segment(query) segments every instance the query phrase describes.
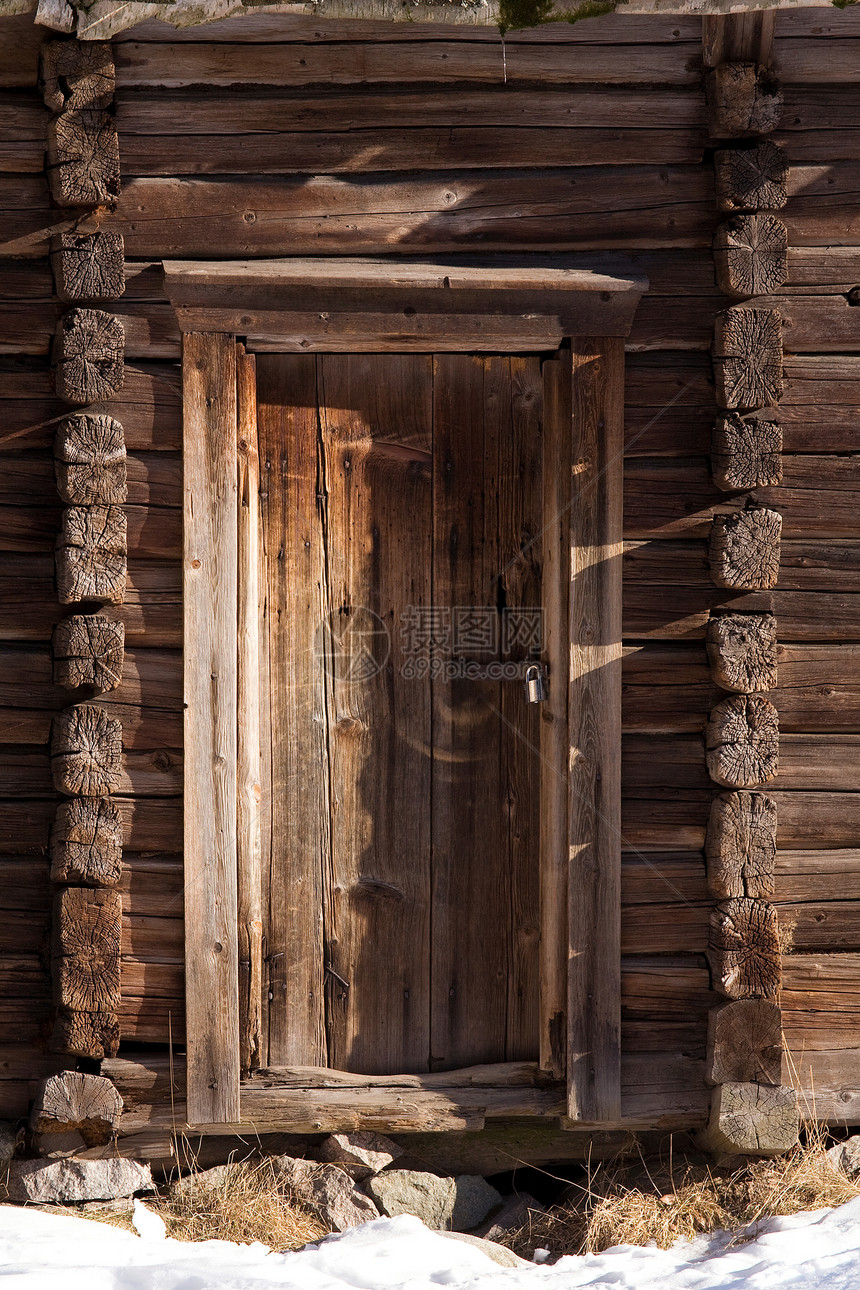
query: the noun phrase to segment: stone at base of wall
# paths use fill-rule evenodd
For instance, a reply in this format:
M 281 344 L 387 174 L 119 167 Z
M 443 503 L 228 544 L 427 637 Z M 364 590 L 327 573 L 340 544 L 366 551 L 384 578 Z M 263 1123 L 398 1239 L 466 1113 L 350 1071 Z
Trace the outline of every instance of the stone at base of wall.
M 57 1161 L 31 1160 L 13 1160 L 10 1167 L 8 1183 L 8 1200 L 14 1203 L 38 1203 L 45 1204 L 116 1199 L 154 1190 L 150 1167 L 134 1161 L 125 1159 L 91 1160 L 66 1159 Z

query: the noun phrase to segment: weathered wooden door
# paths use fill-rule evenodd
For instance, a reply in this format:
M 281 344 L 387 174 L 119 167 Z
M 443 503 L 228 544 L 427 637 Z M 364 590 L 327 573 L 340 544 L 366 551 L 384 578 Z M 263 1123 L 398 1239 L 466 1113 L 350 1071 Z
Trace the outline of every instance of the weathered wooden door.
M 476 1064 L 537 1059 L 539 1048 L 539 855 L 540 755 L 539 706 L 525 702 L 525 662 L 542 658 L 542 376 L 538 357 L 407 354 L 257 356 L 257 409 L 262 505 L 262 648 L 268 674 L 264 747 L 272 749 L 263 784 L 264 1041 L 270 1066 L 325 1066 L 368 1075 L 449 1070 Z
M 491 1116 L 564 1115 L 578 1123 L 620 1123 L 620 724 L 623 345 L 644 280 L 556 258 L 552 263 L 415 263 L 360 260 L 164 264 L 167 289 L 183 331 L 186 1015 L 189 1124 L 306 1132 L 340 1128 L 476 1128 Z M 533 656 L 549 665 L 549 699 L 537 709 L 525 705 L 522 667 Z

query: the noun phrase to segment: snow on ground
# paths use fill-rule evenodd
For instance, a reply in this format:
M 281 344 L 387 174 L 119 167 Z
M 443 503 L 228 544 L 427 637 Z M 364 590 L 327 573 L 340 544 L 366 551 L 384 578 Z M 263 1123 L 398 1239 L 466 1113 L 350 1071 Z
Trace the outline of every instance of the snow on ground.
M 860 1290 L 860 1198 L 840 1208 L 768 1221 L 754 1241 L 736 1245 L 724 1234 L 678 1245 L 669 1251 L 620 1245 L 600 1255 L 564 1258 L 554 1265 L 505 1270 L 493 1264 L 480 1249 L 434 1234 L 415 1218 L 380 1219 L 295 1253 L 274 1254 L 261 1245 L 240 1246 L 224 1242 L 184 1243 L 166 1239 L 158 1217 L 138 1207 L 140 1236 L 82 1219 L 0 1205 L 0 1290 L 237 1290 L 438 1290 L 574 1290 L 579 1287 L 612 1287 L 616 1290 L 843 1290 Z

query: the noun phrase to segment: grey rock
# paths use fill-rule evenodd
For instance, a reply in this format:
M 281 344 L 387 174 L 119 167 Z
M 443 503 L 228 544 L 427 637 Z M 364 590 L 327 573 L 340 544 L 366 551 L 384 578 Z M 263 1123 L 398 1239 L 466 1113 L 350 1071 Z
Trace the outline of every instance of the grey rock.
M 0 1167 L 5 1167 L 15 1154 L 18 1137 L 14 1124 L 6 1121 L 0 1121 Z
M 834 1167 L 853 1179 L 860 1171 L 860 1136 L 853 1136 L 829 1149 L 826 1154 Z
M 403 1154 L 403 1150 L 397 1143 L 381 1134 L 369 1131 L 333 1134 L 322 1142 L 319 1153 L 322 1161 L 337 1164 L 356 1180 L 362 1180 L 378 1173 Z
M 479 1249 L 498 1265 L 507 1268 L 531 1267 L 530 1263 L 510 1250 L 489 1240 L 466 1233 L 450 1231 L 442 1231 L 437 1233 L 447 1238 L 470 1244 Z
M 9 1199 L 16 1203 L 32 1202 L 45 1204 L 113 1199 L 130 1196 L 138 1192 L 149 1192 L 154 1190 L 150 1167 L 128 1159 L 85 1160 L 71 1158 L 57 1161 L 31 1160 L 18 1160 L 11 1163 L 8 1183 Z
M 528 1193 L 521 1193 L 507 1198 L 501 1208 L 477 1228 L 475 1234 L 492 1242 L 496 1241 L 505 1233 L 520 1227 L 528 1222 L 530 1213 L 545 1213 L 545 1207 Z
M 371 1199 L 358 1188 L 354 1180 L 337 1165 L 309 1161 L 288 1156 L 272 1157 L 271 1164 L 276 1173 L 289 1188 L 296 1199 L 315 1211 L 326 1225 L 334 1231 L 343 1231 L 363 1224 L 379 1217 L 379 1212 Z
M 191 1193 L 196 1189 L 209 1189 L 226 1185 L 232 1171 L 236 1166 L 229 1164 L 221 1164 L 202 1171 L 193 1170 L 172 1184 L 171 1190 L 174 1195 L 182 1195 Z
M 480 1176 L 464 1175 L 452 1178 L 419 1171 L 387 1170 L 368 1181 L 366 1188 L 384 1214 L 390 1217 L 405 1214 L 416 1216 L 429 1227 L 438 1230 L 468 1231 L 483 1220 L 490 1211 L 501 1203 L 501 1195 Z

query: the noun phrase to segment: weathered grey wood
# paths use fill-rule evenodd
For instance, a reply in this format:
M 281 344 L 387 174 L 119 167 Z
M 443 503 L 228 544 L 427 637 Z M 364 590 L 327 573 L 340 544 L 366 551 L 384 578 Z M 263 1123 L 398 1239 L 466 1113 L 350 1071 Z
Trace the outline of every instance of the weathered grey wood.
M 55 897 L 53 917 L 52 964 L 54 1001 L 61 1008 L 75 1012 L 116 1012 L 120 1004 L 120 953 L 122 930 L 122 896 L 117 890 L 83 887 L 69 887 L 61 890 Z
M 541 707 L 540 745 L 543 768 L 540 781 L 541 809 L 540 840 L 540 1065 L 560 1079 L 565 1076 L 567 1055 L 568 853 L 568 799 L 566 770 L 569 754 L 568 686 L 560 682 L 569 667 L 569 624 L 572 472 L 571 440 L 572 424 L 572 392 L 569 359 L 565 356 L 543 364 L 543 451 L 542 600 L 544 616 L 544 646 L 550 679 L 548 700 Z
M 102 1011 L 96 1012 L 66 1011 L 62 1009 L 57 1016 L 51 1037 L 50 1048 L 54 1052 L 97 1059 L 116 1057 L 120 1040 L 120 1025 L 116 1013 Z
M 86 301 L 105 301 L 117 299 L 125 293 L 126 287 L 124 267 L 124 241 L 122 235 L 113 231 L 103 231 L 90 234 L 62 233 L 52 241 L 51 258 L 57 297 L 63 301 L 73 302 Z
M 58 325 L 54 348 L 56 392 L 63 401 L 73 404 L 84 404 L 110 399 L 123 385 L 124 330 L 120 321 L 111 314 L 91 309 L 74 309 L 65 314 Z
M 110 41 L 48 40 L 41 47 L 40 83 L 45 103 L 54 113 L 87 108 L 108 108 L 113 101 L 115 88 L 115 69 Z
M 712 678 L 720 688 L 739 693 L 751 693 L 772 690 L 777 686 L 777 631 L 776 618 L 771 614 L 728 614 L 713 615 L 708 622 L 706 632 L 706 645 Z
M 128 497 L 126 455 L 123 425 L 107 414 L 77 414 L 63 420 L 57 428 L 54 450 L 57 487 L 62 500 L 69 504 L 83 506 L 123 503 Z
M 236 835 L 238 471 L 237 442 L 236 346 L 234 338 L 189 334 L 183 344 L 184 488 L 184 602 L 185 760 L 184 819 L 187 1039 L 189 1059 L 189 1113 L 196 1123 L 234 1122 L 239 1116 L 239 1041 Z
M 718 900 L 737 897 L 768 898 L 773 895 L 777 825 L 777 807 L 773 799 L 762 793 L 748 792 L 721 793 L 712 803 L 706 836 L 707 883 L 709 895 Z
M 799 1126 L 798 1095 L 795 1089 L 783 1086 L 772 1087 L 761 1083 L 732 1083 L 721 1084 L 712 1094 L 710 1121 L 706 1130 L 698 1136 L 698 1142 L 708 1150 L 720 1154 L 772 1157 L 790 1150 L 797 1142 Z
M 713 581 L 719 587 L 735 590 L 768 590 L 777 584 L 779 577 L 782 523 L 782 516 L 775 511 L 760 506 L 731 514 L 713 516 L 708 548 L 708 557 Z
M 772 73 L 753 62 L 724 62 L 708 71 L 705 80 L 708 114 L 708 125 L 710 136 L 716 139 L 734 138 L 769 133 L 779 125 L 783 110 L 783 97 L 780 84 Z
M 740 297 L 748 297 L 775 293 L 786 282 L 788 275 L 788 234 L 784 223 L 777 216 L 767 213 L 739 215 L 722 223 L 717 230 L 714 241 L 714 258 L 718 285 L 727 294 Z
M 51 768 L 56 791 L 75 796 L 98 797 L 110 793 L 116 789 L 122 769 L 122 725 L 102 708 L 92 704 L 79 704 L 66 710 L 55 718 L 52 727 L 51 750 Z
M 776 908 L 766 902 L 749 898 L 734 898 L 720 903 L 711 911 L 709 941 L 707 955 L 711 971 L 713 988 L 720 994 L 732 999 L 756 998 L 775 999 L 781 985 L 781 950 Z
M 783 391 L 782 347 L 782 329 L 780 312 L 775 309 L 736 307 L 716 315 L 713 349 L 717 404 L 723 408 L 753 409 L 771 406 L 779 402 Z
M 102 615 L 73 615 L 57 624 L 53 634 L 53 682 L 70 689 L 88 685 L 103 693 L 115 690 L 122 683 L 124 655 L 125 626 L 123 622 L 109 619 Z
M 717 417 L 712 438 L 711 459 L 713 478 L 717 487 L 726 491 L 737 491 L 778 484 L 782 481 L 783 468 L 781 455 L 783 443 L 782 428 L 773 415 L 751 414 L 744 416 L 735 411 Z
M 90 507 L 70 507 L 63 511 L 61 531 L 57 539 L 56 554 L 57 595 L 61 604 L 95 601 L 122 604 L 125 596 L 127 572 L 127 524 L 125 512 L 118 506 L 94 506 Z
M 772 703 L 761 695 L 737 695 L 722 701 L 710 714 L 706 732 L 706 758 L 709 775 L 718 783 L 730 788 L 749 788 L 766 782 L 776 776 L 779 766 L 778 714 Z
M 96 206 L 114 201 L 119 195 L 121 189 L 118 133 L 113 115 L 100 110 L 83 109 L 66 111 L 49 123 L 47 147 L 47 171 L 51 195 L 60 207 Z
M 42 1080 L 37 1089 L 30 1117 L 30 1129 L 39 1136 L 78 1132 L 88 1147 L 109 1142 L 118 1130 L 123 1107 L 123 1099 L 110 1079 L 100 1076 L 72 1071 L 64 1071 Z
M 570 670 L 570 751 L 568 824 L 571 861 L 568 898 L 569 940 L 568 987 L 568 1113 L 571 1120 L 614 1121 L 620 1115 L 620 809 L 621 657 L 621 602 L 623 407 L 623 340 L 575 338 L 572 342 L 573 419 L 571 453 L 576 468 L 571 519 Z
M 777 1087 L 781 1082 L 782 1058 L 782 1038 L 781 1015 L 778 1003 L 761 999 L 742 999 L 721 1005 L 709 1011 L 705 1077 L 707 1083 L 713 1085 L 728 1083 L 757 1083 Z
M 51 833 L 51 878 L 53 882 L 77 885 L 113 886 L 120 881 L 122 874 L 122 820 L 117 806 L 109 798 L 77 798 L 60 804 Z
M 263 1001 L 262 840 L 261 827 L 262 769 L 260 703 L 262 698 L 259 648 L 261 535 L 260 530 L 260 481 L 256 406 L 256 360 L 237 347 L 238 465 L 238 551 L 237 840 L 237 891 L 240 1039 L 240 1063 L 244 1073 L 267 1062 L 267 1039 L 263 1025 Z
M 714 159 L 717 209 L 724 212 L 750 212 L 781 209 L 787 202 L 788 155 L 783 148 L 769 140 L 764 140 L 755 147 L 717 150 Z

